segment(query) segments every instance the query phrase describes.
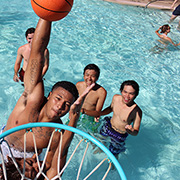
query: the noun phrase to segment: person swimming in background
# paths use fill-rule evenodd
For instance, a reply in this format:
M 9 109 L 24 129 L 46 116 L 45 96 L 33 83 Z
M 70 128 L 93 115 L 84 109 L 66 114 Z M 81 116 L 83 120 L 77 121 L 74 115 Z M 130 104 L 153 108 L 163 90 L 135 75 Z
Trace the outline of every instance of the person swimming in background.
M 150 53 L 151 52 L 158 54 L 164 51 L 165 50 L 167 50 L 168 45 L 172 44 L 174 48 L 175 47 L 180 45 L 180 43 L 176 44 L 173 42 L 171 38 L 167 36 L 170 31 L 171 27 L 170 29 L 170 26 L 167 24 L 164 25 L 159 27 L 160 28 L 155 31 L 155 32 L 160 39 L 156 40 L 159 42 L 157 43 L 156 44 L 156 45 L 150 49 Z M 159 32 L 160 30 L 160 34 Z
M 160 36 L 160 40 L 158 40 L 159 42 L 167 46 L 169 43 L 170 43 L 175 46 L 179 46 L 180 44 L 180 43 L 176 44 L 173 42 L 171 38 L 167 36 L 168 34 L 169 32 L 170 34 L 170 29 L 171 29 L 169 25 L 167 24 L 164 25 L 159 27 L 160 28 L 155 31 L 155 32 L 158 36 L 159 38 Z M 160 29 L 161 31 L 159 34 Z

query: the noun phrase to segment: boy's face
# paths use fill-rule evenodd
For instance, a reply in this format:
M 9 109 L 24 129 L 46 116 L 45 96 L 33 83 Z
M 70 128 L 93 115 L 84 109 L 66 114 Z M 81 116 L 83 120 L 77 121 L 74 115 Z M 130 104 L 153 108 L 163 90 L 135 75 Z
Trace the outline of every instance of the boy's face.
M 28 43 L 29 44 L 30 44 L 31 46 L 34 35 L 34 33 L 30 33 L 32 34 L 28 34 L 26 38 L 26 39 Z
M 39 171 L 38 164 L 35 156 L 31 157 L 33 158 L 26 158 L 25 163 L 25 177 L 32 178 L 30 179 L 34 179 Z M 22 168 L 23 170 L 24 164 L 24 158 L 16 158 L 16 161 L 19 165 L 21 170 Z M 40 167 L 42 163 L 40 161 Z
M 65 89 L 61 87 L 56 88 L 58 89 L 53 90 L 53 92 L 50 92 L 49 97 L 48 95 L 48 100 L 47 104 L 46 113 L 49 119 L 55 119 L 63 116 L 69 111 L 70 107 L 73 103 L 74 102 L 74 98 L 72 94 L 68 91 Z
M 84 74 L 84 80 L 86 84 L 86 86 L 90 86 L 91 84 L 96 83 L 97 79 L 97 74 L 95 70 L 93 70 L 87 69 Z
M 128 104 L 130 104 L 135 98 L 135 89 L 130 85 L 125 85 L 121 93 L 122 95 L 122 97 L 123 103 Z

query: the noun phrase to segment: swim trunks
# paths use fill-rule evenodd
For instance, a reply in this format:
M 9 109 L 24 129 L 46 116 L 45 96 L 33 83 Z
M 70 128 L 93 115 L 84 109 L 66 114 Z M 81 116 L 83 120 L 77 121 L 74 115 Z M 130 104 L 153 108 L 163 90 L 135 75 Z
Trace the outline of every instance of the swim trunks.
M 95 122 L 94 119 L 94 117 L 84 114 L 81 113 L 80 116 L 79 120 L 77 124 L 77 127 L 82 130 L 89 133 L 97 133 L 98 131 L 98 127 L 99 129 L 100 124 L 99 122 Z
M 8 161 L 7 156 L 12 157 L 11 153 L 12 151 L 13 157 L 20 158 L 24 158 L 24 152 L 21 152 L 11 147 L 9 147 L 8 142 L 6 140 L 2 139 L 0 141 L 0 147 L 2 151 L 3 156 L 6 163 Z M 26 158 L 31 158 L 34 154 L 34 152 L 26 152 Z M 2 126 L 0 133 L 1 135 L 3 131 L 3 130 L 5 127 L 6 126 Z
M 179 16 L 180 14 L 180 5 L 178 5 L 175 9 L 172 14 L 176 16 Z
M 24 75 L 25 71 L 21 68 L 21 70 L 19 72 L 19 78 L 23 83 Z
M 110 120 L 112 118 L 109 116 L 104 118 L 104 123 L 101 128 L 100 130 L 100 134 L 106 137 L 110 137 L 110 141 L 109 150 L 113 153 L 111 154 L 118 155 L 120 153 L 125 151 L 126 150 L 125 146 L 125 142 L 124 142 L 126 139 L 128 135 L 128 133 L 122 134 L 116 131 L 112 128 Z
M 99 131 L 100 122 L 96 122 L 94 121 L 94 117 L 84 114 L 80 113 L 80 115 L 79 119 L 77 123 L 77 128 L 87 133 L 98 133 Z M 64 124 L 68 125 L 69 121 L 69 120 Z

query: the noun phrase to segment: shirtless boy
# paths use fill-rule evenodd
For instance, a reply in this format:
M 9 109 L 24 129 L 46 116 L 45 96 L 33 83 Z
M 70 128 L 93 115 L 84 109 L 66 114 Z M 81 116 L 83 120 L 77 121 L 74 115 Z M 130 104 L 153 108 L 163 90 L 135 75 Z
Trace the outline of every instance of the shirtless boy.
M 81 112 L 82 113 L 81 118 L 83 118 L 92 123 L 92 129 L 93 127 L 94 129 L 93 124 L 95 125 L 94 121 L 98 122 L 98 118 L 95 118 L 102 109 L 106 98 L 107 93 L 105 89 L 100 85 L 96 83 L 98 79 L 100 74 L 100 70 L 98 66 L 94 64 L 88 64 L 84 69 L 83 76 L 84 74 L 84 81 L 81 81 L 76 84 L 78 91 L 80 96 L 86 88 L 92 84 L 95 83 L 95 85 L 93 88 L 86 97 L 82 107 Z M 91 127 L 87 128 L 90 129 L 90 128 Z
M 4 131 L 20 125 L 35 122 L 47 122 L 62 123 L 60 117 L 64 116 L 70 109 L 69 116 L 70 121 L 68 125 L 75 127 L 80 113 L 81 106 L 85 96 L 88 92 L 94 85 L 94 84 L 87 88 L 77 100 L 78 92 L 75 85 L 69 82 L 65 81 L 57 82 L 53 87 L 47 99 L 47 102 L 43 104 L 44 96 L 44 87 L 42 79 L 42 73 L 44 62 L 44 52 L 48 44 L 50 38 L 51 26 L 51 22 L 40 19 L 37 26 L 33 39 L 31 52 L 24 78 L 24 91 L 19 99 L 16 104 L 12 112 L 9 117 Z M 35 135 L 37 145 L 37 149 L 40 151 L 48 146 L 49 139 L 54 128 L 45 127 L 41 128 L 33 128 L 32 130 Z M 6 140 L 10 146 L 13 152 L 17 152 L 21 153 L 23 150 L 23 136 L 26 130 L 22 130 L 6 137 Z M 59 133 L 55 131 L 55 135 L 52 141 L 52 143 L 46 162 L 46 168 L 50 170 L 48 177 L 50 177 L 56 173 L 56 169 L 54 167 L 50 168 L 51 164 L 57 167 L 57 163 L 52 164 L 52 159 L 57 149 L 58 144 L 59 140 Z M 65 131 L 63 135 L 62 149 L 61 158 L 63 162 L 61 166 L 64 165 L 69 146 L 73 136 L 73 132 Z M 27 154 L 26 158 L 31 157 L 34 152 L 34 147 L 32 133 L 28 131 L 26 141 L 27 147 L 26 145 Z M 32 162 L 32 168 L 31 172 L 28 172 L 31 176 L 35 166 Z M 35 169 L 37 170 L 37 164 Z M 54 160 L 57 161 L 57 158 Z
M 25 72 L 27 67 L 28 61 L 30 54 L 32 42 L 32 40 L 34 36 L 35 28 L 30 28 L 28 29 L 27 30 L 25 34 L 26 38 L 26 39 L 28 43 L 18 48 L 16 61 L 14 67 L 14 75 L 13 80 L 16 82 L 18 82 L 20 79 L 23 83 L 24 75 Z M 44 76 L 48 69 L 49 65 L 49 52 L 47 48 L 46 48 L 44 52 L 45 61 L 44 62 L 44 66 L 42 72 L 42 76 Z M 22 60 L 23 60 L 23 65 L 21 69 L 20 68 Z M 19 77 L 18 75 L 19 73 Z
M 113 154 L 117 156 L 119 153 L 125 151 L 125 142 L 124 142 L 129 133 L 130 134 L 134 136 L 138 134 L 140 126 L 142 116 L 142 112 L 138 105 L 134 102 L 134 100 L 137 96 L 139 92 L 139 86 L 136 82 L 132 80 L 128 80 L 123 82 L 120 87 L 121 95 L 115 94 L 117 95 L 114 95 L 110 106 L 104 109 L 100 114 L 102 117 L 102 115 L 106 115 L 112 112 L 113 112 L 113 117 L 105 117 L 104 119 L 105 121 L 102 127 L 101 126 L 100 134 L 104 136 L 107 136 L 111 138 L 109 149 Z

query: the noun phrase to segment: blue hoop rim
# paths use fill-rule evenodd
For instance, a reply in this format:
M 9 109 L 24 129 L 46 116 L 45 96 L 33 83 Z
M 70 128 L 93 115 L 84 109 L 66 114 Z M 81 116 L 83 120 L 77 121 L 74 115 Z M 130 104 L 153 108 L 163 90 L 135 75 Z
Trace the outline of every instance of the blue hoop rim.
M 123 170 L 120 164 L 113 154 L 100 142 L 96 139 L 88 134 L 78 129 L 67 125 L 54 123 L 48 122 L 38 122 L 34 123 L 30 123 L 18 126 L 13 128 L 6 131 L 1 134 L 0 135 L 0 139 L 4 138 L 4 137 L 17 131 L 29 128 L 40 127 L 48 127 L 57 128 L 61 129 L 68 130 L 84 137 L 85 138 L 89 139 L 91 141 L 104 151 L 110 160 L 112 161 L 116 168 L 122 180 L 127 180 L 127 179 Z

